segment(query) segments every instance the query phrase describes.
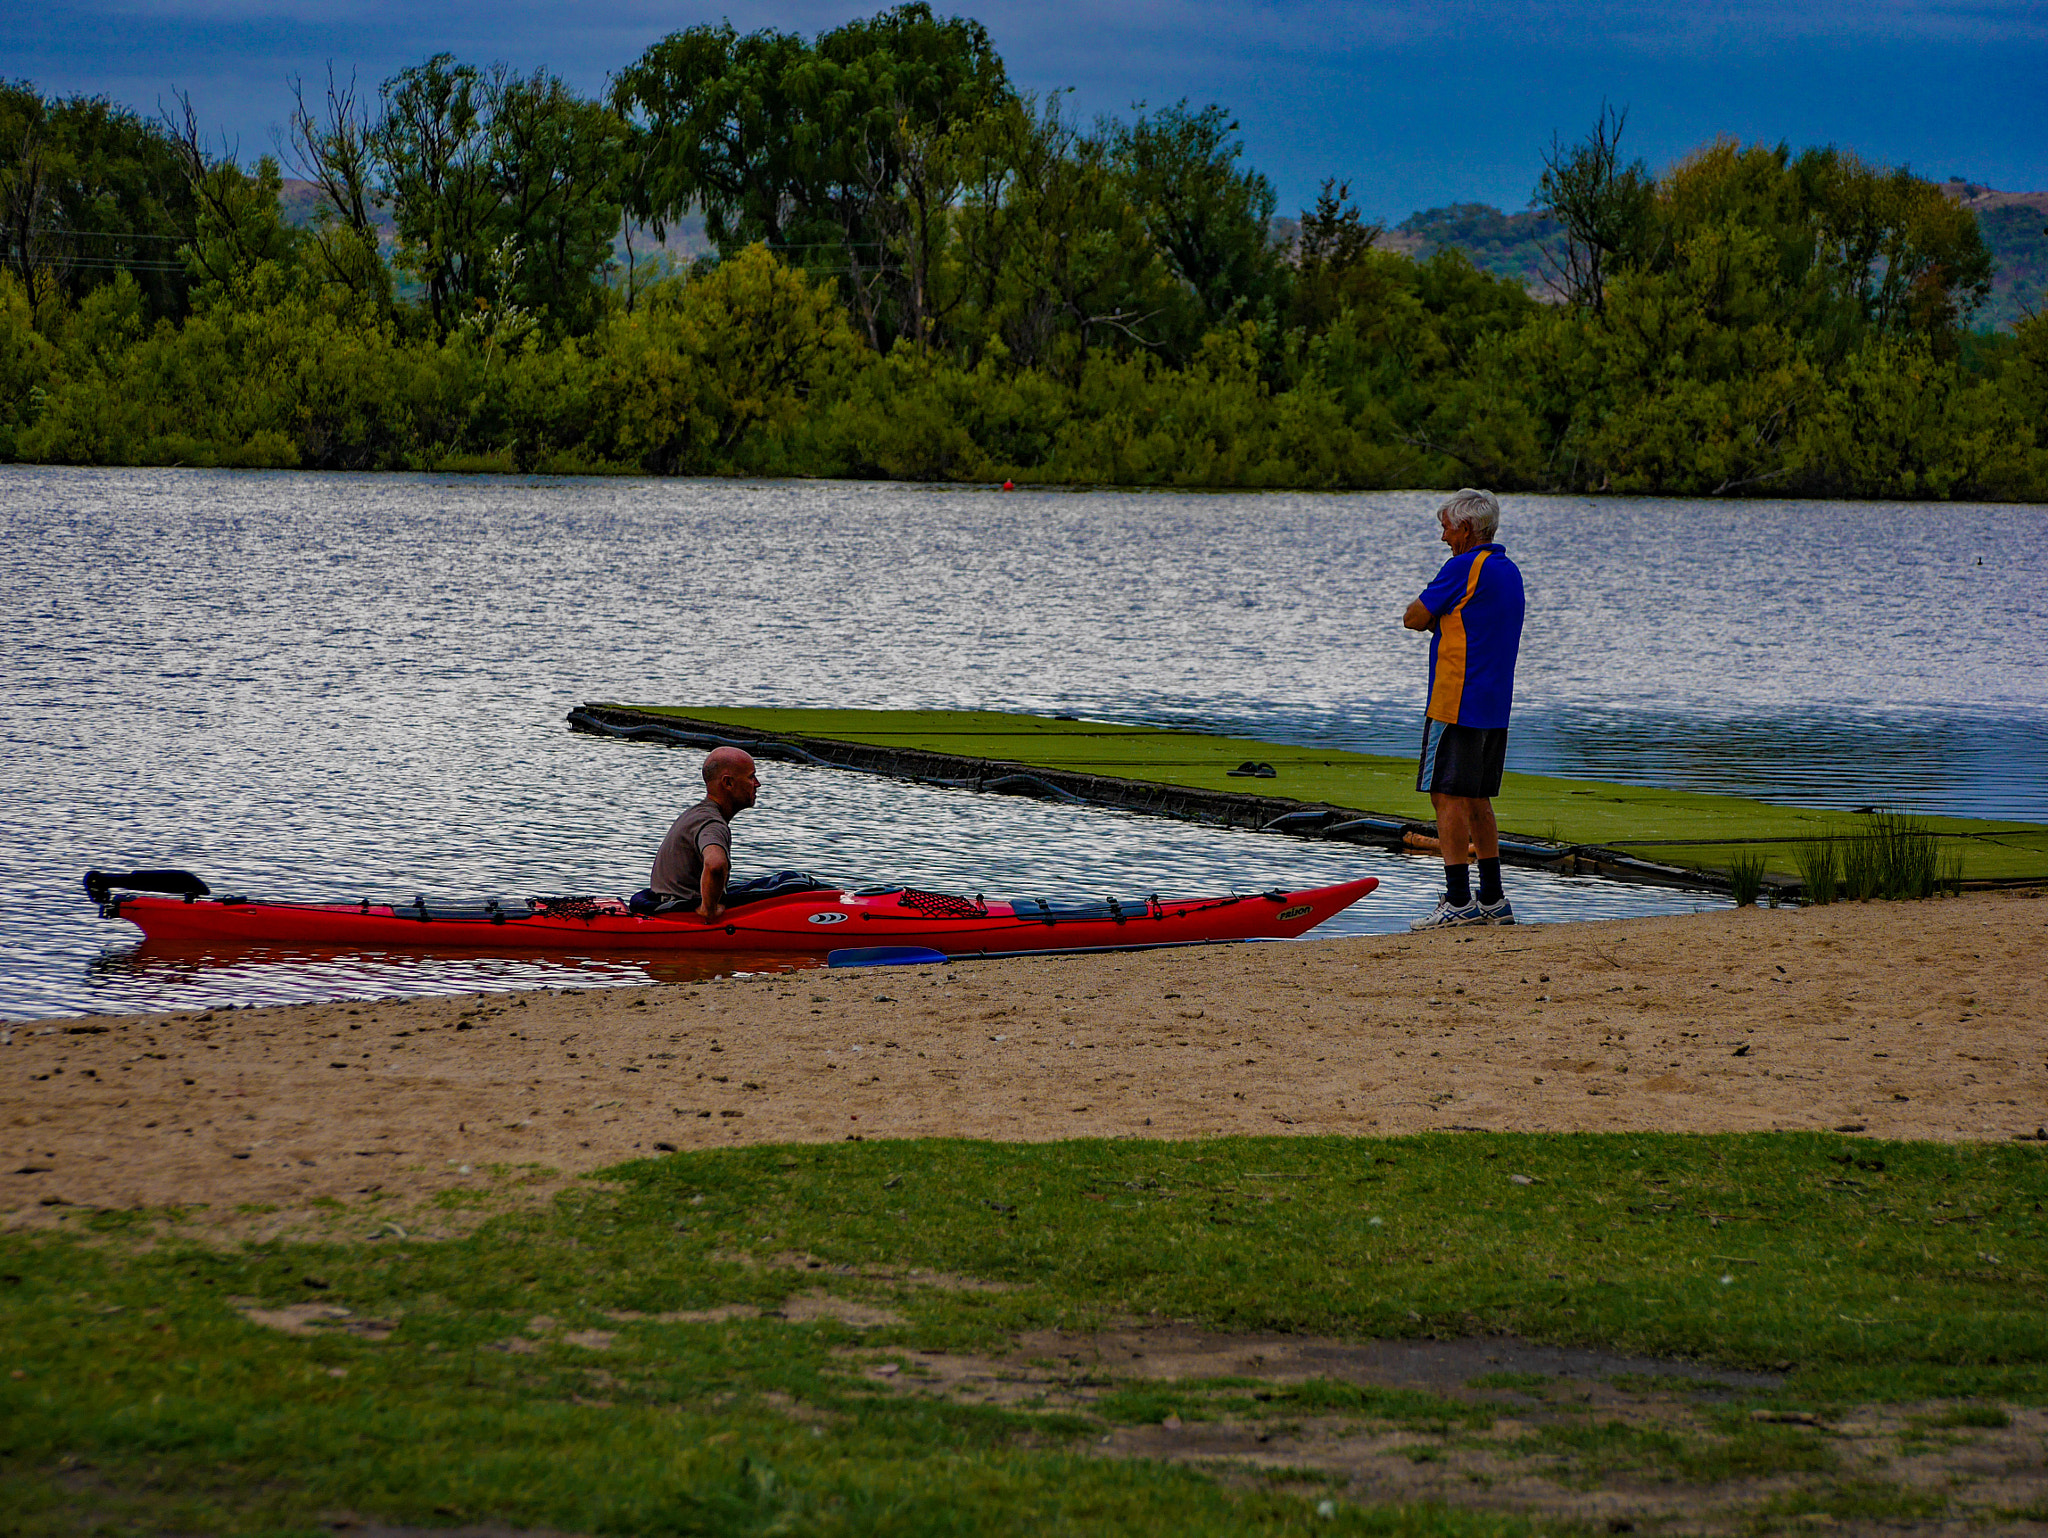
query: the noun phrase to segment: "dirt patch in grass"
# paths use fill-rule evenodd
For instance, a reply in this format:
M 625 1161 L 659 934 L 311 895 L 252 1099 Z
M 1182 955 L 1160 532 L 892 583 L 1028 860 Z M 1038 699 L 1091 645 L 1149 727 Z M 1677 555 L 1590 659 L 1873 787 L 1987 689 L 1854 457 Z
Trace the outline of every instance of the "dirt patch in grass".
M 1098 1456 L 1147 1458 L 1216 1468 L 1240 1478 L 1297 1476 L 1325 1487 L 1333 1498 L 1368 1505 L 1421 1502 L 1599 1527 L 1706 1533 L 1744 1533 L 1818 1519 L 1861 1533 L 1924 1531 L 1930 1522 L 1996 1524 L 1999 1531 L 2038 1531 L 2033 1524 L 2007 1527 L 2001 1519 L 2039 1505 L 2048 1488 L 2039 1452 L 2048 1417 L 2034 1411 L 2015 1418 L 2014 1427 L 1937 1447 L 1916 1440 L 1897 1414 L 1875 1416 L 1845 1433 L 1826 1426 L 1808 1434 L 1811 1447 L 1758 1450 L 1669 1402 L 1647 1401 L 1579 1416 L 1531 1412 L 1497 1421 L 1489 1430 L 1440 1434 L 1374 1426 L 1349 1417 L 1306 1417 L 1279 1428 L 1235 1418 L 1118 1428 L 1095 1447 Z M 1717 1479 L 1701 1472 L 1719 1461 L 1738 1460 L 1763 1466 Z M 1773 1451 L 1787 1455 L 1773 1468 Z
M 779 1311 L 779 1317 L 793 1323 L 806 1323 L 828 1318 L 857 1329 L 904 1324 L 904 1317 L 893 1309 L 838 1297 L 822 1292 L 812 1292 L 788 1298 Z
M 1711 1386 L 1724 1390 L 1776 1388 L 1782 1380 L 1778 1374 L 1734 1371 L 1686 1363 L 1533 1343 L 1510 1337 L 1348 1342 L 1279 1334 L 1215 1334 L 1189 1326 L 1161 1325 L 1083 1335 L 1044 1331 L 1021 1336 L 1017 1350 L 1028 1357 L 1052 1357 L 1078 1368 L 1110 1369 L 1128 1379 L 1171 1380 L 1240 1375 L 1275 1383 L 1296 1383 L 1320 1379 L 1457 1396 L 1490 1375 L 1585 1379 L 1599 1384 L 1623 1375 Z
M 1091 1455 L 1196 1465 L 1231 1482 L 1295 1485 L 1335 1502 L 1369 1505 L 1427 1503 L 1603 1529 L 1735 1533 L 1788 1525 L 1851 1523 L 1858 1532 L 1908 1531 L 1935 1519 L 2038 1531 L 2022 1514 L 2048 1510 L 2048 1472 L 2041 1460 L 2048 1410 L 1934 1402 L 1811 1411 L 1743 1409 L 1740 1397 L 1781 1387 L 1779 1374 L 1736 1372 L 1685 1362 L 1533 1344 L 1510 1337 L 1352 1342 L 1275 1334 L 1222 1334 L 1174 1324 L 1135 1324 L 1090 1334 L 1050 1331 L 1021 1334 L 1007 1354 L 847 1349 L 848 1366 L 882 1390 L 958 1403 L 1091 1418 L 1101 1427 L 1085 1444 Z
M 722 1323 L 760 1317 L 760 1307 L 749 1304 L 725 1304 L 702 1309 L 672 1310 L 649 1313 L 632 1310 L 607 1310 L 604 1317 L 619 1323 L 650 1322 L 660 1324 L 695 1323 Z
M 1092 1406 L 1109 1388 L 1238 1381 L 1272 1387 L 1324 1382 L 1411 1392 L 1474 1404 L 1534 1403 L 1569 1392 L 1580 1404 L 1636 1402 L 1612 1386 L 1614 1379 L 1669 1381 L 1697 1395 L 1725 1396 L 1739 1389 L 1772 1389 L 1782 1382 L 1778 1374 L 1740 1372 L 1692 1364 L 1530 1343 L 1510 1337 L 1350 1342 L 1276 1333 L 1219 1334 L 1188 1325 L 1160 1324 L 1082 1334 L 1055 1330 L 1028 1332 L 1003 1357 L 927 1350 L 897 1354 L 899 1387 L 967 1396 L 983 1404 Z M 1524 1382 L 1531 1393 L 1501 1390 L 1488 1379 Z
M 226 1301 L 250 1323 L 289 1334 L 310 1336 L 324 1333 L 350 1336 L 371 1341 L 387 1340 L 398 1327 L 396 1321 L 358 1317 L 351 1309 L 337 1305 L 310 1303 L 265 1308 L 251 1300 L 231 1298 Z

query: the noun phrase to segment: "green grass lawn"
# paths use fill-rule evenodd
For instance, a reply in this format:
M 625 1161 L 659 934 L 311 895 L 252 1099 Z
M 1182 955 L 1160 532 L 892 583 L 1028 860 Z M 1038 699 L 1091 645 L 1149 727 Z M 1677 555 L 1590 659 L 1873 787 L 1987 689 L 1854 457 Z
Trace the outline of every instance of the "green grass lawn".
M 1702 1137 L 1440 1134 L 1400 1139 L 840 1143 L 671 1155 L 610 1170 L 538 1210 L 504 1204 L 466 1238 L 422 1243 L 369 1204 L 336 1210 L 325 1240 L 208 1246 L 178 1240 L 170 1214 L 80 1213 L 60 1233 L 0 1237 L 0 1532 L 316 1532 L 335 1514 L 428 1525 L 489 1521 L 591 1533 L 1524 1532 L 1519 1518 L 1430 1507 L 1318 1510 L 1312 1481 L 1217 1477 L 1150 1460 L 1089 1457 L 1117 1429 L 1230 1415 L 1287 1424 L 1331 1414 L 1412 1430 L 1417 1461 L 1484 1430 L 1501 1411 L 1471 1397 L 1244 1379 L 1109 1385 L 1085 1405 L 964 1403 L 903 1391 L 877 1364 L 914 1376 L 929 1352 L 1001 1354 L 1024 1332 L 1171 1319 L 1217 1329 L 1364 1338 L 1494 1332 L 1783 1375 L 1707 1410 L 1707 1431 L 1647 1430 L 1592 1418 L 1529 1432 L 1510 1450 L 1564 1479 L 1800 1474 L 1823 1482 L 1805 1509 L 1906 1514 L 1928 1499 L 1842 1473 L 1825 1424 L 1857 1405 L 1961 1400 L 1930 1438 L 2048 1400 L 2048 1311 L 2042 1308 L 2048 1147 L 1899 1144 L 1793 1134 Z M 252 1323 L 243 1311 L 311 1305 L 350 1311 L 299 1336 Z M 775 1316 L 806 1296 L 881 1322 Z M 1541 1395 L 1541 1383 L 1477 1384 Z
M 1414 760 L 1179 731 L 987 711 L 904 711 L 633 706 L 627 708 L 750 728 L 771 733 L 941 752 L 1205 789 L 1276 795 L 1426 821 L 1433 816 L 1427 797 L 1414 791 Z M 1724 869 L 1733 850 L 1753 840 L 1795 840 L 1868 830 L 1870 817 L 1775 805 L 1750 799 L 1510 772 L 1495 805 L 1502 829 L 1531 838 L 1617 848 L 1662 863 Z M 2048 879 L 2048 825 L 2006 820 L 1926 818 L 1945 851 L 1960 854 L 1965 880 Z M 1769 871 L 1798 874 L 1792 843 L 1762 844 Z M 1247 760 L 1272 764 L 1274 779 L 1233 778 L 1227 772 Z

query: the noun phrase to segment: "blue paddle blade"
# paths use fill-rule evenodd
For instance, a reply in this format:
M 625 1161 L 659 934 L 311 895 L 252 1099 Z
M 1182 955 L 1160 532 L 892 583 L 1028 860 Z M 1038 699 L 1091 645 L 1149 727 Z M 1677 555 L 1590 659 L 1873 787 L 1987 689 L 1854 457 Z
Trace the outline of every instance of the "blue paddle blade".
M 882 946 L 874 947 L 838 949 L 829 952 L 827 960 L 830 968 L 904 965 L 945 964 L 949 959 L 945 954 L 929 948 L 912 946 Z

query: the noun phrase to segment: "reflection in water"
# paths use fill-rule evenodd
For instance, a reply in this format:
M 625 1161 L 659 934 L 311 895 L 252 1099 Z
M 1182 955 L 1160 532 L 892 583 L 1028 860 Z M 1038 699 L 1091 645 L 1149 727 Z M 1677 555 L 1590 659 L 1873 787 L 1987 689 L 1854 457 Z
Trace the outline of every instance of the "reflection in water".
M 1899 810 L 2039 820 L 2047 817 L 2048 741 L 2038 723 L 2027 721 L 1962 721 L 1953 719 L 1687 718 L 1673 714 L 1587 712 L 1563 732 L 1548 714 L 1536 710 L 1516 725 L 1517 748 L 1549 764 L 1546 772 L 1703 792 L 1756 794 L 1759 765 L 1769 764 L 1768 798 L 1779 803 L 1845 809 L 1871 804 Z
M 1000 708 L 1196 726 L 1409 754 L 1422 687 L 1423 645 L 1396 621 L 1438 562 L 1429 496 L 987 495 L 971 488 L 60 469 L 0 466 L 0 601 L 11 622 L 0 678 L 0 1019 L 215 1003 L 639 980 L 645 959 L 372 956 L 95 965 L 127 927 L 98 920 L 77 887 L 84 867 L 186 866 L 224 890 L 284 898 L 629 893 L 668 822 L 699 793 L 695 755 L 571 736 L 562 716 L 580 701 Z M 2011 560 L 2012 508 L 1515 498 L 1503 530 L 1532 594 L 1509 767 L 1842 804 L 2048 818 L 2048 587 L 2035 563 Z M 1144 891 L 1192 895 L 1379 875 L 1385 886 L 1325 932 L 1394 931 L 1428 907 L 1441 869 L 1429 861 L 775 766 L 740 832 L 742 875 L 785 867 L 997 896 Z M 1691 909 L 1691 895 L 1529 875 L 1513 888 L 1518 913 L 1551 921 Z
M 1844 809 L 1870 804 L 1926 815 L 2048 821 L 2048 714 L 1908 716 L 1771 711 L 1750 717 L 1686 716 L 1665 710 L 1556 707 L 1538 700 L 1516 703 L 1507 763 L 1513 771 L 1763 799 L 1781 804 Z M 1245 713 L 1194 717 L 1184 712 L 1102 711 L 1102 718 L 1407 757 L 1414 751 L 1415 723 L 1406 710 L 1351 708 L 1342 713 L 1281 719 Z

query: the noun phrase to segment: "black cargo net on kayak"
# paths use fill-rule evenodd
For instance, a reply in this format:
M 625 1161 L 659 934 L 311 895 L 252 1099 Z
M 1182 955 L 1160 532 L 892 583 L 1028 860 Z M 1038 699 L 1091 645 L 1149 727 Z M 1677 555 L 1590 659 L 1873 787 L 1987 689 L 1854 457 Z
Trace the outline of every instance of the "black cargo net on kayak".
M 594 918 L 602 911 L 599 899 L 593 896 L 558 896 L 554 897 L 538 897 L 530 899 L 532 907 L 539 914 L 550 917 Z
M 906 888 L 899 894 L 898 905 L 925 917 L 944 918 L 977 918 L 987 916 L 985 901 Z

